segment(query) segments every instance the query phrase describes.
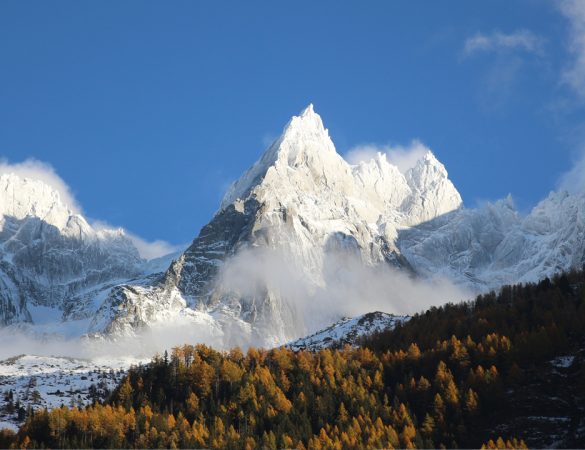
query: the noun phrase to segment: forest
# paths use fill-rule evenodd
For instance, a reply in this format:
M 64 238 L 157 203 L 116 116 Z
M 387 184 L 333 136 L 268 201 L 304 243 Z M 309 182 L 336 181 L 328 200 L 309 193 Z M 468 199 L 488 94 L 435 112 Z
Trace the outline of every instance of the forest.
M 538 283 L 503 287 L 500 292 L 481 295 L 472 301 L 432 308 L 396 327 L 364 338 L 359 347 L 295 352 L 285 348 L 217 351 L 203 345 L 185 345 L 154 358 L 150 364 L 134 367 L 108 399 L 83 408 L 71 407 L 32 411 L 18 432 L 0 431 L 0 448 L 302 448 L 321 449 L 384 448 L 522 448 L 552 445 L 545 439 L 562 427 L 562 446 L 584 447 L 582 401 L 585 397 L 585 366 L 582 352 L 585 347 L 585 272 L 579 269 Z M 548 399 L 534 396 L 550 391 L 570 403 L 562 411 L 570 421 L 550 430 L 516 424 L 513 419 L 523 413 L 521 405 L 527 405 L 530 417 L 544 414 Z M 562 373 L 549 362 L 561 356 L 572 362 Z M 554 382 L 566 373 L 565 383 Z

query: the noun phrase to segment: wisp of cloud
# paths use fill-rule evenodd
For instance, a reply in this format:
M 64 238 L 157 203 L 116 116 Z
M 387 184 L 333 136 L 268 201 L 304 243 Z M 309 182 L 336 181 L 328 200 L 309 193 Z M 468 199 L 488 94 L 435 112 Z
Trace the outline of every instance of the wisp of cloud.
M 541 38 L 528 30 L 518 30 L 508 34 L 496 31 L 489 34 L 477 33 L 465 41 L 463 52 L 466 56 L 481 52 L 512 51 L 521 51 L 538 54 L 542 52 L 543 42 Z
M 419 140 L 415 139 L 405 146 L 399 145 L 387 145 L 365 144 L 359 145 L 352 148 L 344 155 L 344 159 L 350 164 L 355 165 L 361 162 L 367 162 L 376 158 L 379 153 L 384 154 L 389 162 L 397 167 L 400 172 L 404 174 L 410 169 L 415 166 L 416 162 L 422 158 L 426 153 L 432 150 Z
M 374 311 L 380 311 L 402 315 L 409 315 L 437 305 L 469 299 L 472 294 L 444 279 L 424 280 L 413 277 L 384 263 L 372 266 L 364 263 L 359 252 L 342 250 L 327 251 L 321 268 L 301 266 L 291 258 L 289 253 L 281 250 L 257 247 L 243 250 L 227 261 L 221 270 L 219 280 L 224 295 L 248 298 L 260 298 L 269 290 L 283 303 L 277 306 L 292 315 L 291 322 L 295 328 L 292 332 L 297 336 L 316 331 L 345 316 L 355 316 Z

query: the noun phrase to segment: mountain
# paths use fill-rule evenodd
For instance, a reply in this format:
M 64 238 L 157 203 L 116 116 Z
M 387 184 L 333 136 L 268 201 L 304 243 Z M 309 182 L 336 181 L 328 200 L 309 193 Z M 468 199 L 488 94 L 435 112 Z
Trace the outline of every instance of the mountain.
M 261 158 L 232 185 L 223 199 L 219 210 L 185 252 L 173 262 L 164 276 L 156 284 L 118 287 L 101 307 L 92 325 L 93 332 L 126 333 L 144 325 L 188 317 L 196 323 L 213 323 L 225 335 L 234 338 L 234 345 L 249 341 L 271 346 L 280 344 L 340 318 L 341 311 L 324 311 L 325 316 L 309 324 L 305 311 L 307 298 L 316 298 L 315 294 L 338 282 L 344 270 L 338 261 L 345 257 L 358 259 L 365 266 L 385 264 L 410 271 L 411 267 L 396 245 L 399 229 L 417 225 L 461 207 L 461 197 L 449 180 L 444 166 L 429 152 L 404 174 L 381 154 L 371 161 L 352 166 L 337 153 L 326 129 L 311 105 L 287 124 L 282 135 L 266 151 Z M 298 281 L 293 288 L 280 278 L 290 278 Z M 238 258 L 242 255 L 250 255 L 244 263 Z M 259 270 L 249 271 L 251 265 Z
M 518 213 L 510 197 L 476 209 L 465 208 L 444 167 L 429 150 L 410 168 L 402 172 L 381 153 L 371 160 L 350 166 L 338 153 L 319 116 L 311 105 L 287 124 L 282 134 L 265 152 L 227 191 L 216 214 L 187 249 L 156 282 L 116 288 L 99 309 L 90 328 L 95 333 L 130 334 L 144 326 L 158 326 L 170 321 L 193 324 L 209 330 L 226 345 L 257 344 L 275 346 L 323 328 L 347 315 L 347 302 L 341 301 L 349 279 L 364 285 L 349 302 L 355 305 L 350 312 L 367 312 L 367 286 L 373 277 L 355 279 L 360 267 L 390 267 L 421 280 L 447 280 L 463 288 L 470 295 L 520 281 L 534 281 L 584 263 L 583 209 L 585 202 L 583 196 L 554 192 L 525 217 Z M 396 304 L 387 303 L 388 312 L 395 312 Z
M 61 201 L 59 192 L 42 181 L 7 173 L 0 175 L 0 325 L 21 324 L 35 324 L 39 326 L 52 322 L 57 324 L 61 321 L 79 322 L 82 331 L 112 286 L 144 275 L 144 263 L 131 241 L 121 229 L 93 228 L 83 217 Z M 45 331 L 52 332 L 52 328 L 46 327 Z
M 122 229 L 96 229 L 61 201 L 58 192 L 42 182 L 4 173 L 0 178 L 0 324 L 34 324 L 33 331 L 102 336 L 134 335 L 142 329 L 173 330 L 178 337 L 200 340 L 221 346 L 248 345 L 278 346 L 321 329 L 347 316 L 357 316 L 379 308 L 393 314 L 411 314 L 435 302 L 454 301 L 515 282 L 534 281 L 585 263 L 585 194 L 553 192 L 525 216 L 516 211 L 511 197 L 475 209 L 465 208 L 443 164 L 429 150 L 409 168 L 401 170 L 380 153 L 370 160 L 351 165 L 338 154 L 323 122 L 311 105 L 287 124 L 282 134 L 227 191 L 217 212 L 185 251 L 146 263 Z M 444 284 L 461 287 L 463 291 L 438 289 Z
M 357 346 L 360 339 L 371 334 L 393 329 L 397 323 L 405 322 L 410 318 L 407 316 L 398 316 L 377 311 L 352 318 L 344 318 L 330 326 L 311 335 L 301 338 L 295 340 L 286 344 L 285 347 L 295 351 L 306 350 L 313 351 L 317 351 L 328 348 L 331 349 L 338 349 L 342 348 L 346 345 Z
M 550 192 L 548 197 L 536 205 L 530 213 L 523 217 L 515 209 L 511 197 L 477 209 L 461 209 L 412 228 L 401 230 L 397 243 L 399 249 L 417 273 L 424 277 L 443 276 L 476 292 L 484 292 L 491 289 L 497 289 L 503 285 L 521 282 L 534 282 L 575 267 L 580 268 L 585 262 L 585 193 L 570 194 L 566 191 Z

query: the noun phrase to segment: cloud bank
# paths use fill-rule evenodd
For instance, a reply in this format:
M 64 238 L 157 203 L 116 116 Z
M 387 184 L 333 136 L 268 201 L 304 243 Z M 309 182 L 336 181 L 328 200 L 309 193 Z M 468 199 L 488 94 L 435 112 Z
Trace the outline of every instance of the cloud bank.
M 390 145 L 362 144 L 354 147 L 345 154 L 344 158 L 349 164 L 356 165 L 362 162 L 367 162 L 377 157 L 378 153 L 384 154 L 389 162 L 397 167 L 402 174 L 415 166 L 416 162 L 422 158 L 427 153 L 432 150 L 419 140 L 415 139 L 405 146 L 399 145 Z
M 177 322 L 170 326 L 155 326 L 138 332 L 133 336 L 121 336 L 114 339 L 104 338 L 92 338 L 72 336 L 44 335 L 29 329 L 11 326 L 0 329 L 0 340 L 3 344 L 0 348 L 0 361 L 5 359 L 23 354 L 42 356 L 66 357 L 95 360 L 106 359 L 123 359 L 131 362 L 148 361 L 154 355 L 187 343 L 196 343 L 203 342 L 216 348 L 222 348 L 222 340 L 210 330 L 200 327 L 193 327 L 193 323 L 183 323 Z

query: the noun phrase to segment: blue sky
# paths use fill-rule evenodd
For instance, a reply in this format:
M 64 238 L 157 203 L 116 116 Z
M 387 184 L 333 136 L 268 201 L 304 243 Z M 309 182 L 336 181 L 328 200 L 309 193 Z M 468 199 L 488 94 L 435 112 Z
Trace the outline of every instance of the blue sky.
M 391 2 L 277 2 L 129 1 L 117 2 L 37 1 L 0 1 L 0 155 L 11 164 L 31 158 L 50 164 L 69 186 L 88 217 L 124 227 L 149 240 L 159 238 L 175 243 L 189 242 L 216 210 L 224 189 L 260 156 L 268 140 L 277 136 L 288 119 L 312 101 L 341 153 L 363 144 L 404 145 L 417 138 L 432 149 L 445 166 L 468 207 L 512 193 L 520 209 L 526 210 L 557 186 L 563 174 L 575 166 L 584 142 L 585 56 L 585 8 L 578 1 L 526 0 L 511 1 Z

